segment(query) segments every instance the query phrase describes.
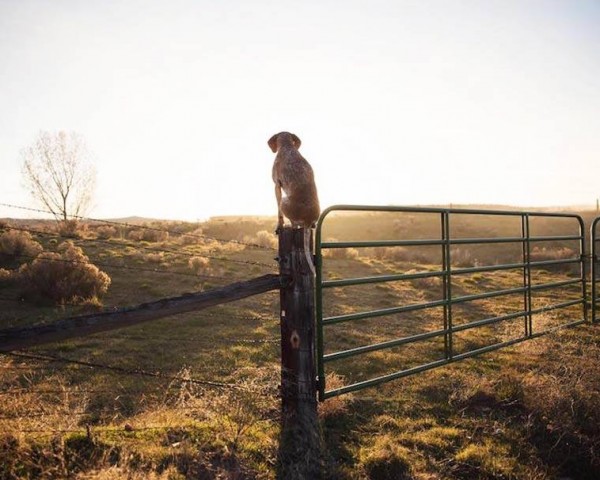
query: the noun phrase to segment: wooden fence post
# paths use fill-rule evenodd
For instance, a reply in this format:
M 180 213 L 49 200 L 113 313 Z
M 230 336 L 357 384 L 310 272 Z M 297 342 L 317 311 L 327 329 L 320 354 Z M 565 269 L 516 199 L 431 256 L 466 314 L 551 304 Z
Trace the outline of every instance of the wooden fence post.
M 305 229 L 296 229 L 284 226 L 279 232 L 279 253 L 280 275 L 292 279 L 280 289 L 281 363 L 282 426 L 279 454 L 279 477 L 287 479 L 315 479 L 320 477 L 321 438 L 318 425 L 316 392 L 315 341 L 314 278 L 311 267 L 307 262 L 304 239 Z M 309 253 L 312 259 L 312 234 Z

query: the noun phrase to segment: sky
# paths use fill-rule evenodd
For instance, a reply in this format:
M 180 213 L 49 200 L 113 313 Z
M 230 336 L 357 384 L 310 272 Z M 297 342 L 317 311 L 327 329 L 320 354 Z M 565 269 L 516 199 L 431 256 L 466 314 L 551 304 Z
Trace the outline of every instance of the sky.
M 276 132 L 293 131 L 302 141 L 301 153 L 313 165 L 322 208 L 338 203 L 384 205 L 479 204 L 537 206 L 593 205 L 600 194 L 600 3 L 596 0 L 368 0 L 241 1 L 165 0 L 84 1 L 80 0 L 0 0 L 0 203 L 35 206 L 23 184 L 21 151 L 31 144 L 40 131 L 76 131 L 86 139 L 97 169 L 97 188 L 91 217 L 112 218 L 135 215 L 157 218 L 195 220 L 220 215 L 276 215 L 276 205 L 271 175 L 273 157 L 266 141 Z M 0 206 L 0 217 L 23 216 L 24 212 Z

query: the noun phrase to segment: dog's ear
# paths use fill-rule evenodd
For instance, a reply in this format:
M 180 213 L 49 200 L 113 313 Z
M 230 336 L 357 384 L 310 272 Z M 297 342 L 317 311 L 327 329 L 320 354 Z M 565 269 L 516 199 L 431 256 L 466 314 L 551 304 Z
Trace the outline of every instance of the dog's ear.
M 298 136 L 294 135 L 296 134 L 291 134 L 294 147 L 297 149 L 299 149 L 301 145 L 301 141 Z
M 277 152 L 277 138 L 278 134 L 274 134 L 268 141 L 268 144 L 272 151 L 275 153 Z

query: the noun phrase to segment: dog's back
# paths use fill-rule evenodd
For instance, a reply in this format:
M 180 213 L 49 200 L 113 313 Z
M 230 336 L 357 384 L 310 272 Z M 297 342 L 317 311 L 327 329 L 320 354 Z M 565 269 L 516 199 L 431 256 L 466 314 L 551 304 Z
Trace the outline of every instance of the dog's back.
M 320 207 L 312 167 L 298 151 L 301 142 L 298 137 L 287 132 L 282 132 L 269 139 L 269 145 L 276 155 L 272 173 L 274 182 L 285 192 L 286 197 L 282 198 L 280 207 L 284 215 L 296 226 L 311 227 L 318 219 L 320 212 Z

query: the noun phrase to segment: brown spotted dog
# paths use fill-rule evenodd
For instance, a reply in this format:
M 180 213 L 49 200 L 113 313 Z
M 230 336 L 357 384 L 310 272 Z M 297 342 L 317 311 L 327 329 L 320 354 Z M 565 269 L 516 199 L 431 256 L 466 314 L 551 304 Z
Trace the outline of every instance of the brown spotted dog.
M 314 226 L 320 215 L 320 207 L 312 168 L 298 151 L 302 141 L 295 135 L 287 132 L 282 132 L 273 136 L 268 142 L 269 147 L 276 155 L 272 171 L 272 175 L 275 186 L 275 191 L 278 207 L 278 230 L 284 225 L 284 215 L 291 221 L 293 227 L 298 227 L 310 228 Z
M 316 274 L 315 266 L 310 254 L 310 241 L 312 234 L 311 230 L 320 216 L 320 207 L 312 168 L 298 151 L 301 141 L 297 136 L 288 132 L 280 132 L 269 139 L 268 144 L 271 149 L 276 155 L 272 171 L 272 177 L 275 184 L 275 191 L 278 207 L 278 220 L 277 233 L 284 226 L 284 216 L 290 220 L 293 228 L 304 228 L 304 249 L 307 261 L 312 273 Z

